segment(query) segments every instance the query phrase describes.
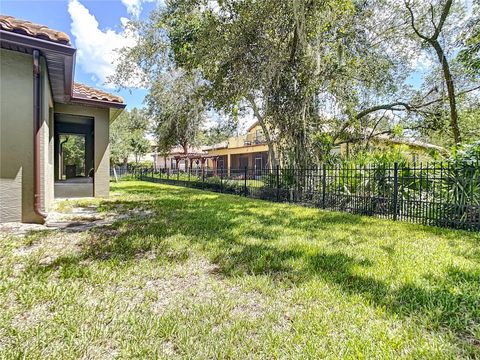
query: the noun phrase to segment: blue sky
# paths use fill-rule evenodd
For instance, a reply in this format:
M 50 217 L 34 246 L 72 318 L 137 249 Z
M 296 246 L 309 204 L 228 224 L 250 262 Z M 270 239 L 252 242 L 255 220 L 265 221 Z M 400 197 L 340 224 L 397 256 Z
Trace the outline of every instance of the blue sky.
M 151 0 L 49 0 L 0 0 L 0 13 L 4 15 L 10 15 L 26 20 L 45 25 L 53 29 L 65 32 L 70 36 L 73 46 L 77 48 L 77 53 L 75 73 L 75 81 L 87 84 L 122 96 L 127 104 L 128 108 L 141 107 L 146 91 L 141 89 L 123 90 L 118 92 L 110 86 L 104 86 L 104 77 L 113 71 L 112 60 L 114 56 L 111 51 L 112 46 L 120 47 L 133 41 L 123 31 L 122 22 L 138 17 L 143 18 L 158 4 Z

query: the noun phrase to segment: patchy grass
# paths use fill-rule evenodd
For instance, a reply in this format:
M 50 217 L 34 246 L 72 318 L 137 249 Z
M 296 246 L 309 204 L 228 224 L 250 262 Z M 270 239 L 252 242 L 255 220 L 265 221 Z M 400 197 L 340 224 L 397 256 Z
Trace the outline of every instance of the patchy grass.
M 110 225 L 83 232 L 43 232 L 24 237 L 0 238 L 0 354 L 5 358 L 285 358 L 480 358 L 480 234 L 435 228 L 261 201 L 170 186 L 130 181 L 112 185 L 113 194 L 109 200 L 91 200 L 101 211 L 134 214 Z M 69 202 L 63 209 L 79 206 L 76 202 Z

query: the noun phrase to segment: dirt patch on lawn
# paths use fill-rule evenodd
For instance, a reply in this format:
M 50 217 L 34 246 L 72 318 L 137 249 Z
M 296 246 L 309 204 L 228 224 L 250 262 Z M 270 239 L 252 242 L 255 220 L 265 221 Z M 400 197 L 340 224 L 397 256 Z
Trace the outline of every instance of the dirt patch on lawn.
M 145 218 L 153 215 L 153 211 L 144 209 L 134 209 L 126 211 L 120 203 L 118 206 L 112 206 L 109 212 L 100 212 L 97 206 L 93 205 L 85 206 L 76 206 L 72 205 L 64 207 L 64 211 L 51 211 L 46 219 L 45 224 L 29 224 L 17 222 L 3 223 L 0 224 L 0 238 L 8 236 L 17 236 L 22 237 L 38 232 L 58 230 L 62 232 L 72 233 L 79 232 L 84 232 L 94 228 L 103 228 L 111 226 L 114 222 L 131 218 L 140 217 Z M 57 208 L 60 207 L 57 203 Z

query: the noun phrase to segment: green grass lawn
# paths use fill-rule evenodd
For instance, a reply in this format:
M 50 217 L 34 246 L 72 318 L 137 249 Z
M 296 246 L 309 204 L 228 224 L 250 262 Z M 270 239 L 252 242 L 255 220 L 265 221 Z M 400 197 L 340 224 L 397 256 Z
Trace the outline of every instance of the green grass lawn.
M 10 236 L 0 239 L 0 358 L 156 358 L 369 358 L 480 358 L 480 234 L 435 228 L 243 198 L 144 182 L 126 181 L 113 186 L 110 200 L 91 200 L 105 213 L 119 213 L 119 220 L 112 225 L 83 232 L 58 231 L 37 233 L 23 238 Z M 121 214 L 131 214 L 130 219 L 121 218 Z

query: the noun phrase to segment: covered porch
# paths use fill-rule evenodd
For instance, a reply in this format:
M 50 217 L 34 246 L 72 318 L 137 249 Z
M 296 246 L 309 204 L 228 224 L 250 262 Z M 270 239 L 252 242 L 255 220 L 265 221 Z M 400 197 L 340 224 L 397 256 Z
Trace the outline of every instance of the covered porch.
M 54 119 L 54 152 L 55 156 L 54 173 L 54 198 L 61 198 L 94 197 L 94 118 L 91 117 L 56 113 Z

